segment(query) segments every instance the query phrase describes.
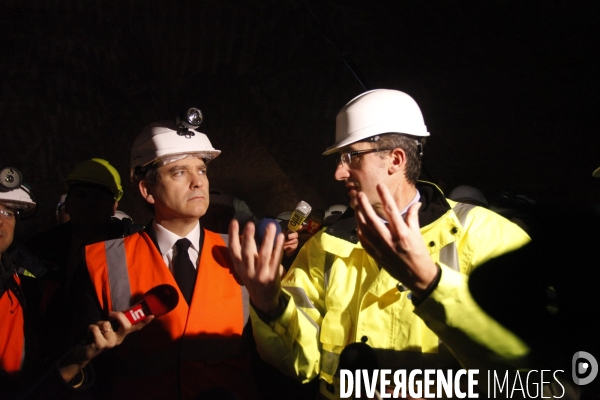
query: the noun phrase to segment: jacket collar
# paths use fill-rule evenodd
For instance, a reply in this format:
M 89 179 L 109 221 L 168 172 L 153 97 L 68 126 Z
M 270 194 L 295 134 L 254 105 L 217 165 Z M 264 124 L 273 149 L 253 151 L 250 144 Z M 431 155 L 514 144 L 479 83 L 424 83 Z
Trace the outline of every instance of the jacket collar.
M 422 228 L 434 222 L 448 212 L 451 208 L 440 188 L 432 183 L 424 181 L 418 181 L 416 186 L 421 196 L 420 201 L 422 205 L 419 211 L 419 223 Z M 358 243 L 357 228 L 356 220 L 353 209 L 349 207 L 345 213 L 333 224 L 328 227 L 325 232 L 330 235 L 344 240 L 354 244 Z

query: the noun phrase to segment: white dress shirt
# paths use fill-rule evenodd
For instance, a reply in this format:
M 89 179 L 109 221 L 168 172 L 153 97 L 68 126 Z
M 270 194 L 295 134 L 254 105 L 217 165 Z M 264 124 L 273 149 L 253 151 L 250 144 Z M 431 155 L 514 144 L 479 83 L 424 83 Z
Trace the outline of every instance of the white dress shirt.
M 160 225 L 154 220 L 152 225 L 155 232 L 161 254 L 166 265 L 173 274 L 174 271 L 173 259 L 177 250 L 176 250 L 175 245 L 176 241 L 182 238 Z M 199 255 L 199 250 L 198 248 L 200 240 L 201 231 L 199 221 L 193 230 L 184 237 L 191 241 L 191 245 L 188 250 L 190 259 L 197 270 Z
M 417 189 L 415 197 L 413 199 L 404 209 L 400 211 L 400 213 L 404 220 L 406 221 L 406 215 L 408 211 L 409 208 L 415 203 L 419 201 L 421 196 L 418 190 Z M 383 218 L 380 217 L 381 220 L 386 224 L 389 222 Z

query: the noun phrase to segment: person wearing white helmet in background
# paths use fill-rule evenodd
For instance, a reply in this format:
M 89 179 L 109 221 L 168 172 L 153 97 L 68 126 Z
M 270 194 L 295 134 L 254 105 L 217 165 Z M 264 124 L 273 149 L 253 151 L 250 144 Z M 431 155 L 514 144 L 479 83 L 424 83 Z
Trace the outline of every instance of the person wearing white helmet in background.
M 138 301 L 140 295 L 160 284 L 168 284 L 178 289 L 179 302 L 171 312 L 156 318 L 157 322 L 118 349 L 110 366 L 111 398 L 134 398 L 157 399 L 174 398 L 191 399 L 203 396 L 218 398 L 216 393 L 223 392 L 243 398 L 251 398 L 254 392 L 242 331 L 247 319 L 247 298 L 233 273 L 225 244 L 220 235 L 202 227 L 199 221 L 209 206 L 208 164 L 220 154 L 205 134 L 197 131 L 202 117 L 199 109 L 191 108 L 182 119 L 152 123 L 145 127 L 135 140 L 132 148 L 130 178 L 136 184 L 145 203 L 153 209 L 154 217 L 143 230 L 121 239 L 86 246 L 85 254 L 89 292 L 81 294 L 89 298 L 82 301 L 87 309 L 87 323 L 114 310 L 126 309 Z
M 491 207 L 489 203 L 482 192 L 477 188 L 472 186 L 466 185 L 459 185 L 452 190 L 448 196 L 448 198 L 458 202 L 470 204 L 487 208 Z
M 327 226 L 332 224 L 340 218 L 348 208 L 348 206 L 340 204 L 334 204 L 329 207 L 325 212 L 325 216 L 323 221 L 323 225 Z
M 410 372 L 429 368 L 442 369 L 510 367 L 528 354 L 528 345 L 483 312 L 468 293 L 468 274 L 487 260 L 525 245 L 531 238 L 517 226 L 489 210 L 448 200 L 435 184 L 418 180 L 424 141 L 429 135 L 417 103 L 407 94 L 396 90 L 380 89 L 366 92 L 353 99 L 338 113 L 336 121 L 336 142 L 322 154 L 336 154 L 338 162 L 334 178 L 346 186 L 354 214 L 349 213 L 311 238 L 301 249 L 291 268 L 281 282 L 277 265 L 282 239 L 274 249 L 253 247 L 251 227 L 246 227 L 239 241 L 230 240 L 230 252 L 238 274 L 248 289 L 251 300 L 251 319 L 259 353 L 266 361 L 304 382 L 320 377 L 320 398 L 340 399 L 340 365 L 347 369 L 364 369 L 359 361 L 347 363 L 348 353 L 341 354 L 347 345 L 358 346 L 378 359 L 378 368 Z M 238 237 L 239 229 L 233 220 L 230 229 L 230 238 Z M 393 381 L 384 391 L 395 389 Z M 265 240 L 275 235 L 271 228 Z M 482 371 L 479 383 L 486 381 Z M 411 397 L 426 397 L 416 392 Z
M 19 275 L 15 266 L 6 252 L 14 238 L 14 231 L 16 223 L 21 213 L 30 213 L 37 207 L 27 186 L 21 184 L 22 177 L 20 172 L 14 168 L 7 167 L 0 170 L 0 322 L 0 398 L 66 398 L 90 387 L 94 380 L 94 375 L 89 362 L 106 349 L 116 346 L 122 342 L 126 335 L 143 327 L 153 319 L 133 327 L 122 313 L 111 314 L 111 318 L 118 319 L 123 328 L 118 333 L 107 331 L 110 321 L 95 321 L 87 328 L 91 339 L 87 344 L 76 346 L 57 363 L 43 364 L 44 360 L 36 351 L 36 346 L 32 346 L 25 352 L 26 334 L 28 342 L 36 343 L 36 338 L 31 333 L 31 327 L 26 330 L 24 326 L 32 324 L 29 320 L 36 310 L 24 313 L 26 295 L 22 287 L 22 280 L 26 278 Z

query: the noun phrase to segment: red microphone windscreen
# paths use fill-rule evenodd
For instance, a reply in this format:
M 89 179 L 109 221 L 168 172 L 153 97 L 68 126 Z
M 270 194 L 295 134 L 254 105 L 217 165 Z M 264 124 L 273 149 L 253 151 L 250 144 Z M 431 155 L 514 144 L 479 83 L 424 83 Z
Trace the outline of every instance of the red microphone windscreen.
M 144 294 L 143 298 L 151 314 L 157 317 L 159 317 L 173 310 L 177 305 L 179 300 L 179 296 L 176 289 L 172 286 L 168 284 L 161 284 L 151 289 Z

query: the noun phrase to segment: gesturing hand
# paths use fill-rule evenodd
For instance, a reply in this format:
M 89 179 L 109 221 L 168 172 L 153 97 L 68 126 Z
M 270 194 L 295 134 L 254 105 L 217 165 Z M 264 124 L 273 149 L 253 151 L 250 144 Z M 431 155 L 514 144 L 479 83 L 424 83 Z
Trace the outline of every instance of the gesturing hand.
M 274 247 L 272 244 L 275 238 L 276 228 L 273 223 L 268 225 L 260 249 L 257 250 L 254 237 L 255 227 L 253 223 L 247 223 L 240 238 L 238 221 L 233 219 L 229 227 L 229 250 L 237 274 L 248 291 L 253 304 L 256 308 L 265 314 L 273 317 L 277 316 L 279 305 L 279 297 L 281 290 L 280 273 L 279 269 L 284 239 L 284 235 L 281 233 L 277 236 Z
M 418 296 L 433 280 L 437 273 L 437 268 L 427 250 L 420 232 L 418 217 L 418 211 L 421 203 L 414 204 L 409 208 L 405 222 L 389 190 L 384 185 L 378 184 L 377 189 L 388 222 L 387 226 L 376 213 L 364 193 L 359 193 L 356 211 L 358 226 L 358 237 L 364 249 L 376 260 L 379 265 L 387 270 L 390 274 Z

